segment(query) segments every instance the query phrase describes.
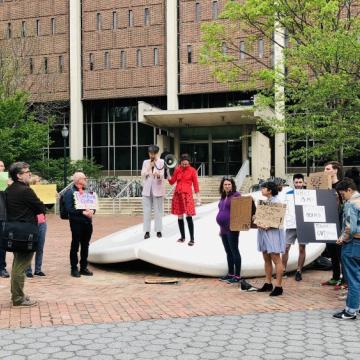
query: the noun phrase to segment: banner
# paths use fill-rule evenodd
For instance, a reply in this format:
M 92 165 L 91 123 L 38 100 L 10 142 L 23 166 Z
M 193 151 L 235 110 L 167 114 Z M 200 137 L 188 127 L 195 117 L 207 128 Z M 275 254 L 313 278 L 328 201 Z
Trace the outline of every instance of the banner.
M 84 192 L 81 194 L 77 191 L 74 192 L 75 208 L 78 210 L 87 210 L 85 209 L 96 210 L 98 207 L 98 203 L 97 194 L 94 192 Z
M 8 172 L 0 172 L 0 191 L 4 191 L 7 188 L 8 184 Z
M 37 185 L 30 185 L 30 186 L 34 191 L 40 200 L 45 204 L 56 204 L 57 194 L 56 184 L 39 184 Z

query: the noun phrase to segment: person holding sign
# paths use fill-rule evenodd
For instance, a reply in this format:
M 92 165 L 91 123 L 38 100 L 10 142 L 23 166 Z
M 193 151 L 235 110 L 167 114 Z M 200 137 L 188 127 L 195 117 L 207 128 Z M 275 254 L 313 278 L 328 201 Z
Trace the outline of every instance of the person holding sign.
M 84 173 L 80 172 L 75 172 L 72 178 L 74 184 L 71 189 L 67 190 L 64 195 L 65 208 L 68 213 L 72 239 L 70 253 L 71 276 L 78 278 L 82 275 L 91 276 L 94 274 L 87 268 L 88 264 L 87 260 L 89 244 L 93 230 L 92 222 L 92 218 L 96 210 L 96 194 L 90 193 L 86 191 L 87 179 Z M 78 269 L 78 255 L 79 247 L 81 247 L 80 254 L 80 272 Z
M 257 239 L 258 245 L 258 251 L 263 253 L 266 278 L 266 281 L 262 288 L 258 289 L 258 292 L 270 292 L 270 296 L 279 296 L 283 294 L 282 281 L 283 267 L 280 254 L 284 254 L 286 246 L 284 230 L 280 228 L 274 228 L 261 225 L 261 219 L 258 219 L 258 210 L 255 216 L 255 222 L 258 227 L 258 235 Z M 261 184 L 261 194 L 268 199 L 262 204 L 266 205 L 279 204 L 280 202 L 277 196 L 278 194 L 278 187 L 274 182 L 268 182 Z M 273 271 L 272 263 L 274 263 L 276 272 L 275 289 L 272 284 L 272 269 Z
M 241 197 L 240 193 L 236 191 L 236 185 L 234 179 L 225 177 L 221 181 L 219 190 L 221 197 L 218 206 L 219 211 L 217 215 L 216 220 L 220 228 L 220 236 L 222 240 L 227 259 L 228 269 L 228 274 L 225 276 L 220 278 L 220 280 L 225 281 L 231 284 L 234 283 L 240 283 L 241 289 L 244 290 L 249 290 L 254 288 L 240 276 L 241 270 L 241 257 L 239 249 L 239 231 L 231 231 L 230 226 L 230 218 L 231 202 L 234 197 Z
M 352 179 L 346 178 L 336 185 L 336 189 L 340 194 L 342 198 L 345 202 L 343 214 L 342 231 L 337 243 L 338 245 L 342 245 L 342 252 L 341 256 L 343 267 L 343 271 L 346 275 L 348 286 L 348 292 L 346 302 L 346 308 L 342 311 L 333 315 L 333 317 L 346 320 L 349 319 L 356 319 L 356 313 L 359 309 L 360 303 L 360 195 L 357 189 L 356 185 Z

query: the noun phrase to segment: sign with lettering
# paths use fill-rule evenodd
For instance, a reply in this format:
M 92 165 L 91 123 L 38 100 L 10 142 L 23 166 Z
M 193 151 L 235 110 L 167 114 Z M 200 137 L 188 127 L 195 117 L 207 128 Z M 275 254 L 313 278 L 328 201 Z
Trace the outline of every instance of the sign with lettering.
M 303 206 L 303 210 L 304 222 L 326 222 L 325 207 L 323 206 Z
M 8 185 L 9 175 L 8 177 L 8 172 L 0 172 L 0 191 L 4 191 L 7 187 Z
M 295 197 L 295 205 L 296 205 L 304 206 L 302 205 L 316 206 L 317 204 L 316 190 L 299 189 L 294 191 Z
M 230 231 L 245 231 L 249 230 L 251 226 L 252 214 L 252 208 L 253 200 L 251 196 L 244 196 L 239 197 L 233 197 L 231 201 L 230 216 Z
M 285 228 L 288 229 L 296 229 L 296 222 L 295 207 L 294 194 L 286 194 L 285 199 L 286 208 L 285 221 Z
M 323 172 L 319 172 L 315 173 L 311 173 L 307 179 L 307 189 L 331 189 L 332 187 L 331 177 L 330 175 Z
M 41 184 L 37 185 L 32 185 L 30 186 L 34 191 L 40 200 L 45 204 L 55 204 L 56 202 L 57 195 L 56 184 Z
M 81 210 L 88 210 L 86 209 L 92 210 L 96 210 L 98 206 L 98 201 L 97 196 L 95 192 L 86 192 L 80 193 L 79 191 L 75 191 L 74 193 L 75 207 L 76 209 Z
M 284 221 L 286 209 L 286 204 L 276 203 L 274 204 L 260 204 L 257 206 L 254 223 L 259 226 L 265 228 L 282 228 Z
M 316 223 L 314 224 L 315 228 L 315 239 L 318 240 L 332 240 L 336 241 L 338 238 L 337 228 L 335 223 Z

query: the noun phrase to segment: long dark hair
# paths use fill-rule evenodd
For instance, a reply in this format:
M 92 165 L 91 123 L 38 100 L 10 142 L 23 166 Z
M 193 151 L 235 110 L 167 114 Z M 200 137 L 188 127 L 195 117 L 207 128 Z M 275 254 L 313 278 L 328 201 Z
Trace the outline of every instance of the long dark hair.
M 234 179 L 229 177 L 223 177 L 220 184 L 219 191 L 220 194 L 222 199 L 226 198 L 227 194 L 224 190 L 223 186 L 225 181 L 227 181 L 231 182 L 232 186 L 232 191 L 230 192 L 236 192 L 236 185 Z

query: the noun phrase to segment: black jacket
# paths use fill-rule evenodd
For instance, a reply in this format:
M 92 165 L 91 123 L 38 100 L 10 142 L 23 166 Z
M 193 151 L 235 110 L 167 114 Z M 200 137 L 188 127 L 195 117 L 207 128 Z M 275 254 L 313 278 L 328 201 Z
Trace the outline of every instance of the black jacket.
M 12 184 L 6 189 L 6 199 L 7 217 L 8 221 L 17 221 L 26 222 L 37 223 L 37 214 L 46 214 L 46 209 L 44 204 L 40 200 L 35 193 L 29 186 L 22 182 L 17 181 Z
M 65 208 L 69 215 L 69 220 L 74 222 L 83 223 L 92 223 L 92 219 L 82 214 L 84 210 L 79 210 L 75 208 L 74 192 L 78 190 L 76 186 L 74 185 L 73 187 L 65 192 L 64 197 Z

